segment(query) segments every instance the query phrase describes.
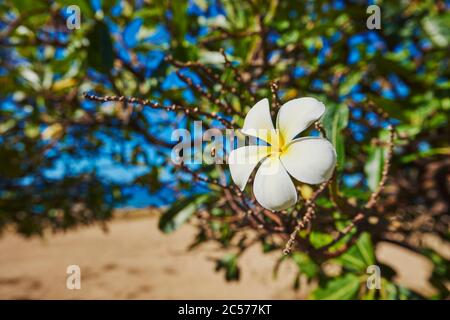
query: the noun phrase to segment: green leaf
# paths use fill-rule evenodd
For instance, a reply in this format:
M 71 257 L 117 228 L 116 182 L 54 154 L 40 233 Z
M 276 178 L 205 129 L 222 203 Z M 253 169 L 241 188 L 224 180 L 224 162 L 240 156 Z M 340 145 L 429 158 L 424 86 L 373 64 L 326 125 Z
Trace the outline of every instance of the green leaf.
M 374 300 L 376 299 L 375 294 L 376 294 L 376 290 L 370 290 L 370 289 L 365 292 L 365 293 L 361 298 L 361 300 Z
M 388 281 L 383 278 L 382 281 L 380 293 L 380 300 L 415 300 L 424 299 L 420 295 L 406 288 Z
M 45 8 L 45 3 L 43 2 L 31 0 L 23 0 L 19 1 L 13 1 L 14 5 L 18 10 L 21 13 L 29 12 L 37 9 L 41 9 Z
M 102 21 L 97 21 L 87 36 L 89 40 L 90 44 L 88 48 L 88 55 L 87 57 L 88 65 L 93 68 L 102 73 L 108 74 L 113 67 L 113 46 L 111 36 L 109 32 L 108 26 Z
M 353 274 L 346 274 L 346 275 L 333 279 L 328 282 L 324 288 L 320 287 L 313 291 L 311 295 L 313 299 L 322 300 L 348 300 L 356 298 L 358 292 L 361 284 L 359 277 Z
M 178 45 L 183 45 L 185 35 L 187 31 L 189 22 L 187 14 L 187 9 L 188 3 L 186 0 L 182 0 L 173 5 L 171 9 L 173 10 L 173 16 L 172 25 L 176 32 L 173 34 L 174 40 L 176 40 Z
M 391 117 L 401 120 L 408 121 L 408 117 L 407 117 L 405 112 L 409 110 L 404 108 L 400 104 L 396 102 L 376 95 L 368 93 L 367 96 L 369 100 L 373 101 L 376 105 L 382 109 L 384 109 L 389 115 Z
M 92 17 L 93 13 L 92 9 L 90 5 L 89 0 L 78 0 L 75 2 L 72 0 L 57 0 L 56 3 L 60 5 L 64 11 L 65 13 L 68 7 L 72 5 L 76 5 L 80 7 L 80 11 L 82 18 L 81 20 L 83 21 L 83 18 Z M 32 1 L 35 2 L 39 2 L 37 1 Z
M 368 153 L 368 157 L 364 167 L 365 172 L 367 176 L 367 184 L 371 191 L 375 191 L 377 188 L 382 175 L 384 160 L 384 154 L 385 152 L 383 147 L 379 146 L 371 146 Z
M 449 296 L 450 291 L 446 283 L 447 280 L 450 279 L 450 260 L 443 257 L 437 252 L 428 248 L 424 248 L 426 249 L 422 249 L 422 254 L 428 258 L 433 264 L 433 271 L 429 279 L 429 281 L 439 292 L 434 296 L 439 299 L 444 299 Z
M 360 82 L 363 76 L 363 72 L 356 72 L 347 76 L 340 86 L 339 91 L 339 95 L 344 96 L 350 93 L 350 92 L 354 86 Z
M 5 133 L 16 125 L 17 122 L 16 119 L 9 119 L 0 123 L 0 134 L 4 134 Z
M 238 281 L 240 276 L 240 270 L 237 264 L 238 255 L 234 254 L 230 253 L 231 254 L 227 254 L 216 262 L 216 271 L 225 270 L 225 277 L 227 281 Z
M 344 166 L 345 160 L 344 135 L 342 135 L 342 130 L 346 128 L 348 123 L 349 111 L 348 106 L 344 104 L 340 104 L 330 103 L 322 120 L 327 136 L 336 148 L 337 156 L 338 170 L 342 170 Z
M 176 230 L 190 218 L 194 214 L 196 210 L 198 205 L 208 198 L 208 195 L 202 194 L 204 195 L 199 194 L 191 197 L 182 199 L 173 204 L 168 210 L 164 212 L 160 218 L 159 223 L 159 229 L 165 233 L 170 233 Z
M 420 152 L 408 154 L 400 158 L 400 162 L 404 164 L 412 162 L 422 158 L 428 158 L 437 155 L 443 155 L 445 156 L 450 154 L 450 147 L 445 147 L 447 148 L 431 148 L 427 150 Z
M 333 237 L 329 234 L 316 231 L 312 231 L 309 236 L 310 243 L 311 243 L 313 247 L 317 249 L 318 248 L 322 247 L 332 242 L 333 241 Z
M 375 264 L 375 259 L 374 248 L 371 239 L 370 234 L 364 231 L 354 245 L 346 252 L 340 256 L 337 260 L 343 264 L 343 266 L 351 270 L 357 271 L 363 273 L 365 273 L 368 266 Z
M 295 252 L 291 255 L 293 260 L 297 265 L 301 273 L 304 274 L 310 279 L 317 275 L 319 271 L 319 268 L 317 264 L 307 255 L 303 253 L 299 252 Z

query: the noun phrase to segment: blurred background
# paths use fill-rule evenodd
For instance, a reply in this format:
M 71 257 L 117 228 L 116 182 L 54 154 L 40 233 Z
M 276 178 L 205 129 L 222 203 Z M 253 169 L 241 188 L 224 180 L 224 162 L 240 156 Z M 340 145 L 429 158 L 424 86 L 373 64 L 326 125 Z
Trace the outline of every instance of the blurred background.
M 448 120 L 450 111 L 449 70 L 450 13 L 448 1 L 306 1 L 150 0 L 12 1 L 0 1 L 0 298 L 44 299 L 49 298 L 295 298 L 380 299 L 447 298 L 450 277 L 449 214 L 450 154 Z M 276 84 L 281 102 L 300 96 L 316 96 L 328 106 L 323 126 L 338 152 L 338 177 L 340 192 L 352 205 L 366 201 L 382 179 L 389 123 L 396 126 L 396 138 L 390 175 L 382 198 L 358 243 L 365 249 L 352 249 L 342 258 L 323 260 L 302 251 L 281 259 L 282 245 L 268 235 L 260 236 L 227 222 L 213 220 L 233 215 L 233 208 L 221 207 L 220 192 L 181 173 L 167 160 L 174 144 L 170 139 L 173 129 L 192 127 L 192 120 L 184 114 L 146 108 L 137 110 L 123 102 L 96 102 L 83 98 L 83 93 L 132 96 L 157 101 L 163 105 L 199 106 L 238 123 L 257 98 L 272 97 L 271 82 Z M 318 204 L 323 214 L 311 232 L 300 236 L 314 249 L 330 242 L 330 226 L 338 228 L 351 217 L 334 211 L 332 202 L 324 196 Z M 376 262 L 383 266 L 383 292 L 375 294 L 364 289 L 366 266 Z M 66 289 L 66 267 L 72 264 L 81 266 L 82 290 Z M 374 4 L 380 9 L 380 29 L 367 29 L 368 7 Z M 220 169 L 199 168 L 204 175 L 217 179 Z M 349 290 L 338 296 L 335 289 L 348 284 Z M 224 103 L 235 111 L 228 113 L 221 109 Z

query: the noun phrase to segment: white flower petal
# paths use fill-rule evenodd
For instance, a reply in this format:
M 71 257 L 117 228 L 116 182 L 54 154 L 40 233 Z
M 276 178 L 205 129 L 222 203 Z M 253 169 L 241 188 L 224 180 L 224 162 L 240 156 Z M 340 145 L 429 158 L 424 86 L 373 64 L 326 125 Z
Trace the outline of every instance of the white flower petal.
M 336 162 L 336 152 L 334 147 L 328 140 L 318 137 L 305 137 L 294 140 L 290 144 L 280 157 L 281 161 L 290 175 L 302 182 L 312 184 L 319 184 L 329 179 L 333 172 Z
M 242 190 L 244 189 L 251 174 L 258 163 L 269 154 L 271 148 L 268 146 L 257 146 L 244 146 L 233 150 L 230 153 L 228 160 L 231 176 L 235 184 Z
M 282 210 L 293 206 L 297 201 L 297 194 L 296 189 L 290 177 L 283 166 L 277 155 L 271 155 L 263 161 L 257 171 L 253 186 L 253 190 L 256 200 L 264 207 L 270 210 Z
M 323 114 L 325 110 L 324 104 L 316 99 L 311 97 L 304 97 L 291 100 L 282 105 L 277 116 L 277 128 L 280 132 L 286 144 L 301 132 L 308 128 L 311 124 L 319 119 Z
M 243 128 L 242 129 L 242 133 L 259 138 L 267 142 L 272 144 L 272 140 L 277 137 L 276 133 L 270 113 L 269 102 L 266 97 L 255 104 L 246 115 Z

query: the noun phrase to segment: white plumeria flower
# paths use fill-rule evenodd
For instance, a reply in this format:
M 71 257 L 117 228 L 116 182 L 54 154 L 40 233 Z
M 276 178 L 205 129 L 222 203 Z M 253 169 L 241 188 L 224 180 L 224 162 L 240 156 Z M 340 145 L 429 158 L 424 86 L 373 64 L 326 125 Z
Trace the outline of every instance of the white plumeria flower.
M 260 101 L 253 106 L 246 116 L 242 133 L 246 135 L 256 137 L 268 143 L 270 145 L 259 145 L 243 146 L 232 151 L 229 156 L 229 165 L 232 179 L 240 189 L 244 190 L 248 180 L 258 163 L 262 162 L 254 177 L 253 192 L 257 201 L 264 207 L 270 210 L 282 210 L 293 206 L 297 201 L 297 192 L 294 184 L 290 176 L 301 182 L 309 184 L 319 184 L 329 179 L 333 172 L 336 162 L 336 152 L 332 144 L 326 139 L 319 137 L 303 137 L 294 139 L 298 134 L 305 130 L 322 116 L 325 110 L 324 104 L 316 99 L 309 97 L 305 97 L 291 100 L 281 106 L 277 116 L 275 129 L 270 115 L 269 102 L 266 98 Z

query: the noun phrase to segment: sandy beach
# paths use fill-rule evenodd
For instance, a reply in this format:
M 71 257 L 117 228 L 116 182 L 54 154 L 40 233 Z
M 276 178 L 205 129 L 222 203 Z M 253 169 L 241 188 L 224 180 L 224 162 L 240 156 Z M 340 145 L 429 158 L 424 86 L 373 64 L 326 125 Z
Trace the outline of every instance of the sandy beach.
M 292 290 L 292 284 L 297 268 L 290 262 L 282 264 L 278 278 L 273 278 L 273 267 L 279 253 L 263 254 L 260 246 L 254 246 L 244 253 L 240 261 L 241 275 L 241 282 L 225 282 L 223 274 L 214 271 L 214 263 L 210 258 L 219 257 L 224 253 L 219 251 L 215 245 L 209 244 L 192 251 L 186 251 L 195 234 L 195 228 L 187 224 L 178 231 L 168 235 L 161 233 L 157 227 L 157 216 L 152 215 L 136 218 L 125 218 L 115 219 L 109 223 L 109 230 L 106 234 L 99 226 L 81 228 L 64 234 L 48 235 L 44 238 L 25 239 L 11 232 L 6 232 L 0 239 L 0 299 L 227 299 L 303 299 L 307 297 L 308 286 L 304 285 L 297 291 Z M 394 267 L 399 273 L 399 281 L 406 286 L 419 291 L 423 294 L 431 294 L 433 290 L 426 281 L 432 269 L 431 263 L 425 259 L 393 246 L 383 244 L 376 249 L 378 258 Z M 68 265 L 78 265 L 81 269 L 81 290 L 66 289 L 66 270 Z

